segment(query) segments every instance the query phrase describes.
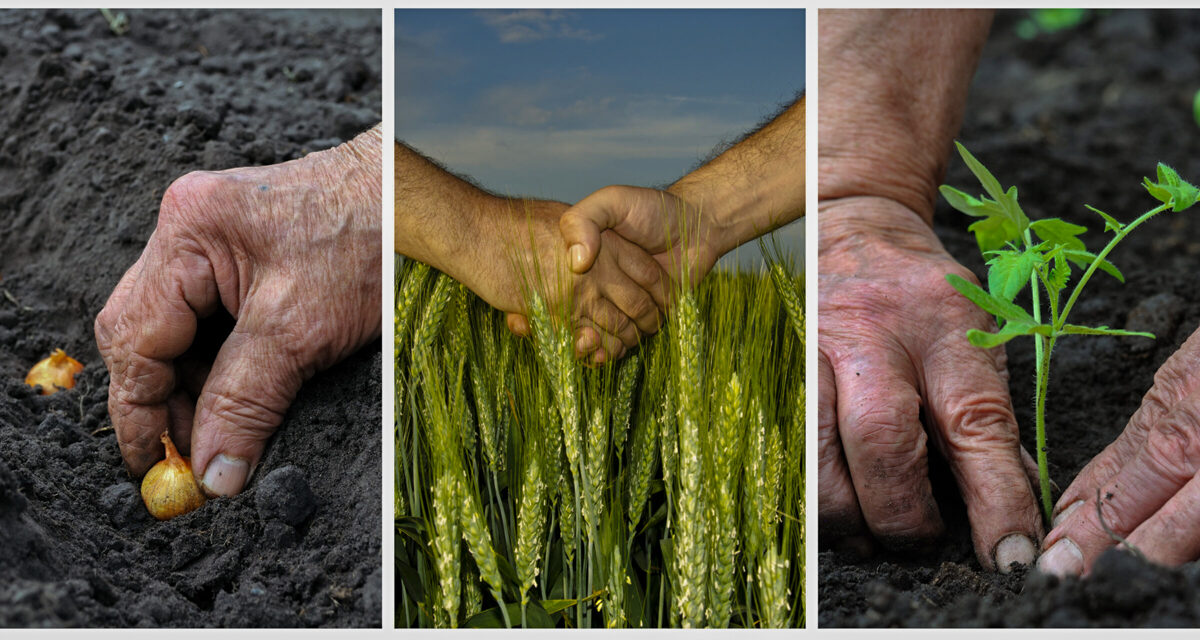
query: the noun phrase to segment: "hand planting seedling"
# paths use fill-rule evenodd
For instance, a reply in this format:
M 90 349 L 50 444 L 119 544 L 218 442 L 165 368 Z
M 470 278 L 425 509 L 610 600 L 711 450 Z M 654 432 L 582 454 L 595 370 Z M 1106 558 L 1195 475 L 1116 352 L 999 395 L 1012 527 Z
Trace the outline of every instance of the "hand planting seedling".
M 980 348 L 995 348 L 1018 336 L 1034 336 L 1036 372 L 1035 410 L 1037 459 L 1041 500 L 1047 524 L 1052 520 L 1052 504 L 1047 463 L 1045 411 L 1050 360 L 1056 341 L 1064 335 L 1102 335 L 1155 337 L 1150 333 L 1069 324 L 1067 320 L 1082 291 L 1097 269 L 1123 281 L 1123 275 L 1107 258 L 1114 248 L 1136 228 L 1162 211 L 1180 212 L 1194 205 L 1200 197 L 1200 190 L 1181 179 L 1175 171 L 1161 162 L 1157 168 L 1157 182 L 1145 177 L 1144 187 L 1160 204 L 1126 225 L 1092 206 L 1084 205 L 1104 220 L 1106 232 L 1113 232 L 1113 237 L 1098 254 L 1089 253 L 1079 236 L 1088 229 L 1053 217 L 1031 221 L 1018 204 L 1016 186 L 1004 191 L 996 178 L 962 145 L 956 142 L 961 157 L 982 185 L 987 195 L 976 198 L 945 184 L 939 188 L 942 195 L 952 207 L 978 220 L 969 226 L 988 265 L 987 290 L 950 273 L 945 278 L 958 292 L 995 317 L 1000 330 L 994 333 L 972 329 L 967 332 L 968 341 Z M 1031 294 L 1029 312 L 1014 303 L 1015 298 L 1028 284 Z M 1072 274 L 1072 264 L 1084 271 L 1065 297 Z M 1045 309 L 1040 302 L 1045 295 Z M 1042 321 L 1048 311 L 1048 322 Z

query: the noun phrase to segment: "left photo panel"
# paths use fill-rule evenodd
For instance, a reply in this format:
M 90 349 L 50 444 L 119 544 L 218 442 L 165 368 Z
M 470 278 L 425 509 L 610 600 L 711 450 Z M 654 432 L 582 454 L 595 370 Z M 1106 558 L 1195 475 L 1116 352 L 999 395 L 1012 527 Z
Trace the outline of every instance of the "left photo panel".
M 103 10 L 0 10 L 0 627 L 379 627 L 381 623 L 381 396 L 382 64 L 381 11 Z

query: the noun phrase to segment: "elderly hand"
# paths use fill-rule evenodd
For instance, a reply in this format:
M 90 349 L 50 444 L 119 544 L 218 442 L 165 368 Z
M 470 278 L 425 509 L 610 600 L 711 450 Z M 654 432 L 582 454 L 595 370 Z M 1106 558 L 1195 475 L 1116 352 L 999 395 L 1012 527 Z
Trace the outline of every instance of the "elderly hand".
M 187 174 L 172 184 L 164 194 L 157 226 L 138 261 L 125 273 L 94 323 L 99 350 L 110 373 L 109 411 L 129 472 L 140 477 L 164 453 L 158 437 L 167 429 L 180 450 L 191 454 L 194 473 L 209 495 L 228 496 L 241 492 L 259 461 L 266 442 L 278 426 L 304 380 L 380 336 L 381 270 L 381 142 L 378 127 L 341 146 L 280 165 Z M 237 321 L 217 353 L 194 353 L 199 324 L 223 308 Z
M 1126 540 L 1149 560 L 1167 565 L 1177 565 L 1200 557 L 1200 457 L 1200 331 L 1195 332 L 1159 369 L 1152 387 L 1120 436 L 1081 471 L 1056 503 L 1054 525 L 1043 544 L 1045 550 L 1037 565 L 1040 570 L 1058 575 L 1086 575 L 1098 555 L 1116 543 L 1109 531 Z M 1099 490 L 1100 514 L 1096 511 Z
M 1043 529 L 1030 478 L 1036 478 L 1035 464 L 1021 446 L 1009 396 L 1004 349 L 983 350 L 970 345 L 965 336 L 967 328 L 994 329 L 994 320 L 949 287 L 944 275 L 952 272 L 974 282 L 974 276 L 950 257 L 927 224 L 907 207 L 886 198 L 849 197 L 824 202 L 820 211 L 819 360 L 819 515 L 822 540 L 860 541 L 868 533 L 887 547 L 902 549 L 928 545 L 942 533 L 943 525 L 927 474 L 928 440 L 932 441 L 949 463 L 967 508 L 977 557 L 985 568 L 1007 571 L 1011 562 L 1031 564 Z

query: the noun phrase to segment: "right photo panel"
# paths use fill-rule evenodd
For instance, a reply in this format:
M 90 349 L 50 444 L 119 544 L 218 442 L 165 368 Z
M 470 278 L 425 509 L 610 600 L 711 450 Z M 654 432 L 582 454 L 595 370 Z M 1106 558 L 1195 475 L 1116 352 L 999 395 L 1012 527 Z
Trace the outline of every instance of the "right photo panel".
M 1195 285 L 1200 256 L 1199 208 L 1200 60 L 1196 57 L 1200 12 L 1063 9 L 995 11 L 917 10 L 823 10 L 818 13 L 818 197 L 819 341 L 818 345 L 819 627 L 1056 627 L 1197 626 L 1200 542 L 1200 290 Z

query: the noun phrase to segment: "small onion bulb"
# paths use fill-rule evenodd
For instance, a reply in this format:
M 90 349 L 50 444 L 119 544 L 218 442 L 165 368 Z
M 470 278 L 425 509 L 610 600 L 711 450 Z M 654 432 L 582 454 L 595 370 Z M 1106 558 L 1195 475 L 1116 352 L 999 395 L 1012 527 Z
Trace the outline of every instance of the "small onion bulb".
M 151 515 L 160 520 L 167 520 L 194 510 L 203 505 L 206 499 L 194 477 L 190 464 L 190 458 L 181 456 L 165 430 L 161 437 L 166 451 L 166 457 L 151 468 L 142 480 L 141 491 L 144 503 Z
M 40 361 L 32 367 L 25 379 L 26 384 L 34 387 L 41 386 L 41 395 L 51 395 L 62 389 L 72 389 L 75 385 L 75 376 L 85 368 L 82 364 L 69 356 L 61 349 L 55 349 L 52 355 Z

